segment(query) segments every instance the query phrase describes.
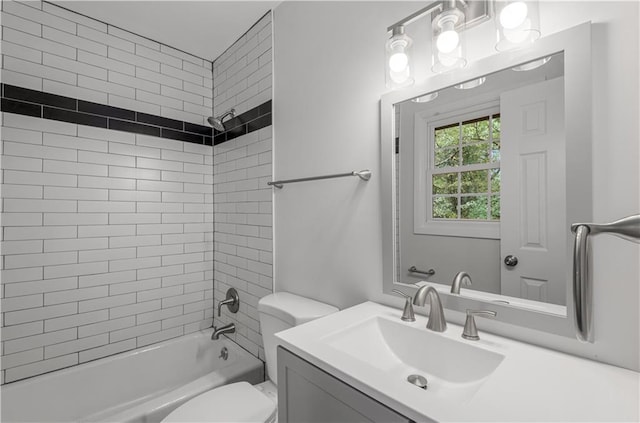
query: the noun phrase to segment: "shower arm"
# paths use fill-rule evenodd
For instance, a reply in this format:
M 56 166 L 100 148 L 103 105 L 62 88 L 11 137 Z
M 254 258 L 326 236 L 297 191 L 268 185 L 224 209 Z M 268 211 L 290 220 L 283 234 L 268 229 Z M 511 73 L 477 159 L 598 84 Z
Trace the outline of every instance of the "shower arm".
M 633 242 L 640 243 L 640 215 L 632 215 L 608 224 L 578 223 L 571 225 L 571 232 L 575 233 L 575 240 L 573 254 L 573 285 L 574 317 L 576 328 L 576 335 L 579 340 L 585 342 L 593 342 L 593 336 L 591 328 L 592 308 L 592 285 L 589 278 L 588 247 L 588 236 L 604 233 L 610 233 L 619 237 Z

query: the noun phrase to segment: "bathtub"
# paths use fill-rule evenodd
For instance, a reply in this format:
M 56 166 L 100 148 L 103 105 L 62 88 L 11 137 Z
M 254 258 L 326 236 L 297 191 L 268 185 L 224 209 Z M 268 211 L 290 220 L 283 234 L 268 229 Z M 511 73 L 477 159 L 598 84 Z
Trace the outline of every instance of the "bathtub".
M 262 362 L 226 338 L 214 341 L 210 339 L 213 330 L 209 329 L 133 351 L 123 353 L 25 380 L 3 385 L 1 389 L 1 422 L 115 422 L 138 423 L 159 422 L 177 407 L 192 397 L 218 386 L 242 380 L 255 384 L 264 380 L 264 367 Z M 219 355 L 225 346 L 228 352 L 226 361 Z

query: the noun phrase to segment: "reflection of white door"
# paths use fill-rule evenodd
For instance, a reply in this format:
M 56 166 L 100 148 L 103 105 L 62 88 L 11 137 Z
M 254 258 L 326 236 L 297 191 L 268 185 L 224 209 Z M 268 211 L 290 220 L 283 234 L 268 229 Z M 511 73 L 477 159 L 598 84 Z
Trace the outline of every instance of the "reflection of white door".
M 565 259 L 566 245 L 565 168 L 564 92 L 563 78 L 558 78 L 502 93 L 501 98 L 501 260 L 501 292 L 505 295 L 565 305 Z M 517 266 L 508 266 L 503 262 L 508 255 L 517 257 Z

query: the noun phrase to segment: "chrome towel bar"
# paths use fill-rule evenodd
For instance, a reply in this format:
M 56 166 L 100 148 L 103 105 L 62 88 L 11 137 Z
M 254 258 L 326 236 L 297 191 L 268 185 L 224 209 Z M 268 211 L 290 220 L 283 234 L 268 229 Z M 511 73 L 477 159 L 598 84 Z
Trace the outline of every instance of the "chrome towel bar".
M 424 275 L 431 276 L 435 274 L 435 270 L 434 269 L 430 269 L 426 271 L 420 270 L 415 267 L 417 266 L 411 266 L 408 270 L 408 272 L 418 274 Z
M 574 318 L 576 326 L 576 335 L 579 340 L 585 342 L 592 342 L 593 338 L 591 325 L 592 311 L 592 285 L 589 277 L 588 248 L 588 236 L 603 233 L 610 233 L 631 241 L 640 243 L 640 215 L 633 215 L 608 224 L 578 223 L 571 225 L 571 231 L 576 234 L 573 253 L 573 284 Z
M 354 171 L 346 173 L 326 175 L 293 179 L 285 180 L 273 181 L 267 182 L 267 185 L 274 186 L 277 188 L 283 188 L 283 184 L 316 180 L 336 178 L 342 177 L 353 176 L 357 176 L 361 179 L 365 181 L 369 180 L 371 176 L 371 170 L 362 170 L 360 171 Z

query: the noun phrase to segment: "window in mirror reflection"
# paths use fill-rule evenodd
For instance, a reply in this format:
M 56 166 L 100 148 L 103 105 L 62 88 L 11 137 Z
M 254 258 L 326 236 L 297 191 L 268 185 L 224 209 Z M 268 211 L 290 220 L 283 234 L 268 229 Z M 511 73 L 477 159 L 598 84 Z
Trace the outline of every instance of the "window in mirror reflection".
M 429 135 L 432 154 L 430 158 L 433 165 L 429 170 L 431 184 L 425 185 L 432 191 L 426 195 L 431 199 L 432 218 L 442 220 L 489 221 L 499 221 L 500 217 L 500 113 L 493 113 L 468 120 L 468 115 L 461 115 L 453 117 L 454 122 L 433 127 Z

